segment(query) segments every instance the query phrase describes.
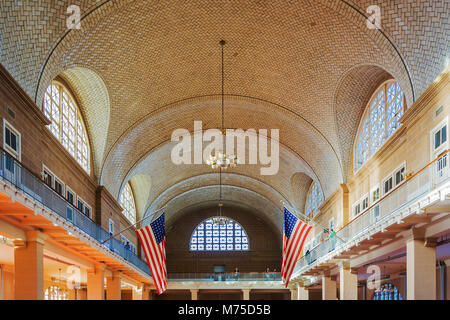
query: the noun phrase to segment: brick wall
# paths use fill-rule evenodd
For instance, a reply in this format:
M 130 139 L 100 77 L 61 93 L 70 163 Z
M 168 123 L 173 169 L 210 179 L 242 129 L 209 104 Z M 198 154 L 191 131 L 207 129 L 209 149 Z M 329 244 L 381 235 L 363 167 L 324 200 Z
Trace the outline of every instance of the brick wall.
M 115 199 L 103 187 L 99 187 L 94 180 L 93 175 L 91 158 L 91 172 L 87 173 L 68 152 L 46 127 L 48 122 L 38 106 L 33 103 L 4 68 L 0 65 L 0 114 L 2 129 L 0 133 L 0 138 L 3 143 L 3 118 L 21 134 L 21 161 L 23 165 L 39 177 L 44 165 L 47 168 L 78 196 L 91 207 L 91 219 L 107 230 L 109 218 L 114 219 L 116 232 L 126 227 L 130 224 L 121 213 L 122 209 Z M 133 244 L 137 245 L 137 238 L 133 228 L 123 233 Z
M 189 252 L 190 236 L 199 223 L 208 218 L 217 215 L 217 207 L 190 212 L 185 214 L 173 223 L 173 229 L 167 231 L 167 267 L 168 273 L 197 272 L 213 272 L 214 265 L 225 265 L 226 272 L 233 272 L 235 267 L 239 268 L 240 272 L 264 272 L 265 268 L 281 270 L 281 234 L 268 226 L 265 222 L 261 220 L 253 213 L 239 208 L 234 208 L 225 206 L 223 215 L 235 220 L 242 225 L 248 235 L 250 247 L 249 252 Z

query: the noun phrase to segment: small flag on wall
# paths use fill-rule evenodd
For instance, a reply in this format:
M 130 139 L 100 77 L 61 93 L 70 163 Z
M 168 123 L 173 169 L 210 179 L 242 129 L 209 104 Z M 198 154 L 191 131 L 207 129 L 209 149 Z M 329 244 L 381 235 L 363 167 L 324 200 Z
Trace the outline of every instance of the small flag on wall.
M 165 237 L 165 215 L 164 213 L 148 225 L 135 231 L 138 235 L 148 263 L 158 294 L 162 294 L 166 290 L 167 286 L 166 252 Z
M 304 242 L 312 227 L 301 220 L 291 213 L 288 209 L 284 208 L 284 216 L 283 239 L 283 247 L 282 268 L 281 275 L 287 289 L 288 284 L 298 258 L 303 246 Z

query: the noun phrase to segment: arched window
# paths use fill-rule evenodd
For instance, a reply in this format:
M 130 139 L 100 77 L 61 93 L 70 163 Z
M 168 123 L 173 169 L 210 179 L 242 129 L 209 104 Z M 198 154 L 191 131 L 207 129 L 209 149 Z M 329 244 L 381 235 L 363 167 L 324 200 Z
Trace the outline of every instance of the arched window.
M 373 95 L 367 107 L 360 123 L 360 126 L 356 137 L 354 153 L 354 171 L 359 170 L 362 166 L 383 144 L 395 131 L 400 125 L 399 121 L 406 109 L 405 98 L 400 85 L 394 80 L 389 80 L 382 84 Z
M 79 109 L 69 91 L 60 82 L 53 81 L 47 89 L 45 93 L 43 107 L 45 116 L 52 122 L 48 127 L 53 134 L 62 144 L 69 153 L 73 156 L 86 172 L 90 173 L 90 152 L 88 138 L 83 120 Z
M 307 195 L 307 198 L 305 206 L 305 213 L 307 216 L 311 214 L 313 216 L 315 216 L 319 211 L 318 209 L 322 203 L 323 203 L 324 199 L 322 192 L 319 186 L 314 182 L 311 185 Z
M 136 211 L 135 202 L 133 194 L 131 187 L 129 183 L 127 183 L 122 192 L 120 198 L 120 205 L 121 205 L 123 209 L 123 213 L 128 220 L 133 224 L 136 222 Z
M 190 251 L 249 251 L 249 243 L 247 235 L 245 231 L 239 223 L 229 218 L 227 224 L 221 224 L 213 223 L 213 218 L 210 218 L 200 223 L 196 228 L 193 233 L 190 240 Z
M 375 291 L 372 300 L 403 300 L 403 299 L 400 292 L 398 291 L 397 287 L 392 284 L 388 283 L 380 286 L 380 288 Z

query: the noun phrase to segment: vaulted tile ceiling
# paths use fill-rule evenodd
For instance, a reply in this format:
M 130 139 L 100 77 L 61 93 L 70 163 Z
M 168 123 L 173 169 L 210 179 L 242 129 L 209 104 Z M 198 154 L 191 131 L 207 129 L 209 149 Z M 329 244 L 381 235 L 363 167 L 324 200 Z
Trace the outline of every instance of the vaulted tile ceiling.
M 40 107 L 46 86 L 58 75 L 67 81 L 78 98 L 90 135 L 95 178 L 117 198 L 123 186 L 136 175 L 147 175 L 149 179 L 135 179 L 133 185 L 142 215 L 168 202 L 168 221 L 186 208 L 215 203 L 218 198 L 218 175 L 206 165 L 176 166 L 170 161 L 171 132 L 179 127 L 193 131 L 193 120 L 203 120 L 203 129 L 220 127 L 221 60 L 219 40 L 225 39 L 225 128 L 280 128 L 280 170 L 276 176 L 261 176 L 257 165 L 242 165 L 224 174 L 224 198 L 229 204 L 251 207 L 276 226 L 280 228 L 281 198 L 303 212 L 306 192 L 312 181 L 317 181 L 326 198 L 352 175 L 352 147 L 360 117 L 372 93 L 383 80 L 393 77 L 402 85 L 409 106 L 413 103 L 443 69 L 449 58 L 449 3 L 444 0 L 423 1 L 265 0 L 237 0 L 223 1 L 201 0 L 140 1 L 136 0 L 60 1 L 1 1 L 1 34 L 0 61 Z M 67 6 L 80 5 L 82 15 L 81 29 L 67 30 Z M 366 24 L 367 8 L 374 4 L 381 7 L 381 30 L 369 29 Z

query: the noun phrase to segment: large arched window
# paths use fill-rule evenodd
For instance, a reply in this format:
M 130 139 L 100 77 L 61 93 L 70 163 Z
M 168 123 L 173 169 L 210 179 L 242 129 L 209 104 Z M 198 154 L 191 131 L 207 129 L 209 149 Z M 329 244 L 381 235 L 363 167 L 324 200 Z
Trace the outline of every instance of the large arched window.
M 69 91 L 60 82 L 53 81 L 47 89 L 45 93 L 43 107 L 45 116 L 52 122 L 48 127 L 53 134 L 62 144 L 69 153 L 73 156 L 86 172 L 90 173 L 90 165 L 89 156 L 90 152 L 88 138 L 83 120 L 79 109 Z
M 120 197 L 120 201 L 119 202 L 123 209 L 123 213 L 128 220 L 133 224 L 136 222 L 136 209 L 135 202 L 133 194 L 131 187 L 129 183 L 127 183 L 122 192 Z
M 403 114 L 406 108 L 405 98 L 400 86 L 395 80 L 389 80 L 382 84 L 377 90 L 372 97 L 361 120 L 359 129 L 356 137 L 354 153 L 354 171 L 359 170 L 362 166 L 383 144 L 395 131 L 400 125 L 399 121 Z
M 372 300 L 403 300 L 401 293 L 399 291 L 395 285 L 389 283 L 381 285 L 379 289 L 375 290 L 374 295 Z
M 310 215 L 315 216 L 319 211 L 318 209 L 322 203 L 323 203 L 324 199 L 322 192 L 319 186 L 314 182 L 313 181 L 308 192 L 305 207 L 305 213 L 307 216 Z
M 247 235 L 245 231 L 240 224 L 228 217 L 228 223 L 223 225 L 215 223 L 213 223 L 213 218 L 210 218 L 200 223 L 196 228 L 193 233 L 190 240 L 190 251 L 249 251 L 249 243 Z

